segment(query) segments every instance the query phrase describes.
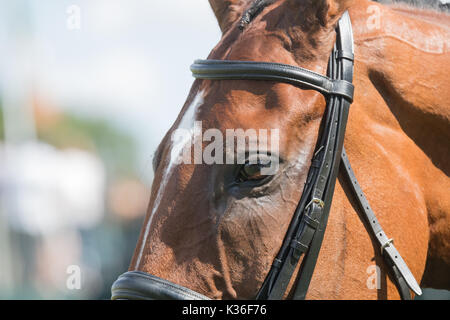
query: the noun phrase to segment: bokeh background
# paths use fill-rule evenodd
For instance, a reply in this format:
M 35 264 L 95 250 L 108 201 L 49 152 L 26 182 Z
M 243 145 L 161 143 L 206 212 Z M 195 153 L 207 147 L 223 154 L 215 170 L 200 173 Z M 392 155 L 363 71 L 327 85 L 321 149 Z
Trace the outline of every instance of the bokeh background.
M 189 67 L 195 58 L 205 57 L 220 38 L 220 32 L 207 0 L 144 1 L 140 0 L 13 0 L 0 0 L 0 298 L 35 299 L 110 299 L 110 285 L 120 273 L 126 271 L 134 249 L 149 198 L 152 178 L 152 158 L 157 145 L 180 111 L 192 83 Z M 81 271 L 81 290 L 71 290 L 66 287 L 69 266 L 79 266 Z
M 0 0 L 0 299 L 110 299 L 110 284 L 127 269 L 134 250 L 149 198 L 152 178 L 152 156 L 159 142 L 178 114 L 187 96 L 192 80 L 189 66 L 195 58 L 205 58 L 220 38 L 220 32 L 207 0 L 144 1 L 140 0 Z M 81 270 L 81 289 L 70 289 L 66 284 L 73 265 Z

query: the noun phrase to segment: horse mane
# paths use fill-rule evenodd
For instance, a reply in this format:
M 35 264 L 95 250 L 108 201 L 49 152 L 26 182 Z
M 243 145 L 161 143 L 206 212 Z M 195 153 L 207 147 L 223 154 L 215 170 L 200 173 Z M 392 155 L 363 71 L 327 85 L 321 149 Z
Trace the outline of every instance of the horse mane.
M 372 0 L 372 1 L 388 5 L 406 4 L 407 5 L 411 7 L 419 9 L 423 9 L 434 10 L 440 12 L 450 12 L 450 1 L 440 0 Z
M 430 9 L 435 10 L 439 12 L 450 12 L 450 0 L 371 0 L 377 2 L 388 5 L 395 5 L 400 3 L 405 4 L 412 7 L 420 9 Z M 263 9 L 269 5 L 275 2 L 277 0 L 254 0 L 248 9 L 244 13 L 240 20 L 239 27 L 242 30 L 254 20 Z

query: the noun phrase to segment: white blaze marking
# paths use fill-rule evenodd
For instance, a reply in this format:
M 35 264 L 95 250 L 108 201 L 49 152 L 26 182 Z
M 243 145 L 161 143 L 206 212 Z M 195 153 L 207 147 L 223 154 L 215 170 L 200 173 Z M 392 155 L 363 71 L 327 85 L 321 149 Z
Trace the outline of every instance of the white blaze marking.
M 181 156 L 185 145 L 192 142 L 191 136 L 186 136 L 173 142 L 171 146 L 169 162 L 164 171 L 163 175 L 153 207 L 152 211 L 145 227 L 145 231 L 143 239 L 135 266 L 135 270 L 137 270 L 141 261 L 143 251 L 147 241 L 148 235 L 153 217 L 158 208 L 167 183 L 169 180 L 173 169 L 177 162 L 177 158 Z M 189 130 L 193 135 L 195 119 L 198 107 L 204 103 L 204 91 L 199 91 L 185 112 L 178 126 L 178 129 L 184 129 Z

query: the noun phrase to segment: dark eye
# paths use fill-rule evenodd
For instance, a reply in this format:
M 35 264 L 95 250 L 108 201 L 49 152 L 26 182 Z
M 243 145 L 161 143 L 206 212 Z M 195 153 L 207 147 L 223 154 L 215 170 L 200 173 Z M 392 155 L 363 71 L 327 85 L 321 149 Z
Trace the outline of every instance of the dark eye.
M 257 158 L 249 159 L 240 168 L 237 177 L 237 181 L 240 182 L 251 181 L 255 182 L 260 181 L 268 177 L 267 170 L 263 170 L 269 168 L 270 168 L 272 163 L 270 157 L 262 157 L 258 154 Z

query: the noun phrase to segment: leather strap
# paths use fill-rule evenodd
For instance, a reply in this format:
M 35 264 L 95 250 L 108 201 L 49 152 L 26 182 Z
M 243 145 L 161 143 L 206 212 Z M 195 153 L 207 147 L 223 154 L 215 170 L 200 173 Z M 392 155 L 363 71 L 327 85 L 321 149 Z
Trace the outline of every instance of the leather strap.
M 336 79 L 332 79 L 306 69 L 294 66 L 276 63 L 266 62 L 243 61 L 221 60 L 196 60 L 190 68 L 194 77 L 199 79 L 220 80 L 258 80 L 282 82 L 289 83 L 299 87 L 307 88 L 315 90 L 327 95 L 337 95 L 342 96 L 351 101 L 353 98 L 354 88 L 352 83 L 344 80 Z
M 339 125 L 336 130 L 336 140 L 334 144 L 334 151 L 333 155 L 330 180 L 324 192 L 324 213 L 321 224 L 322 228 L 315 236 L 313 244 L 308 254 L 302 263 L 302 271 L 300 275 L 294 295 L 294 299 L 305 299 L 318 257 L 325 231 L 332 202 L 336 180 L 339 170 L 340 156 L 342 151 L 350 105 L 352 102 L 341 97 L 336 97 L 335 100 Z M 353 60 L 354 54 L 352 26 L 348 12 L 345 12 L 339 21 L 334 52 L 334 59 L 330 59 L 330 76 L 334 78 L 342 79 L 349 82 L 353 82 Z
M 323 131 L 320 137 L 315 155 L 314 155 L 302 196 L 277 257 L 277 266 L 273 266 L 269 273 L 258 294 L 257 299 L 281 299 L 284 295 L 301 256 L 305 255 L 299 272 L 297 285 L 293 297 L 295 299 L 304 299 L 314 270 L 326 227 L 337 175 L 348 113 L 351 100 L 342 95 L 335 95 L 331 94 L 328 98 Z M 327 74 L 327 78 L 336 83 L 344 81 L 348 83 L 352 83 L 353 71 L 353 61 L 348 59 L 353 55 L 353 40 L 339 36 L 351 30 L 351 23 L 347 13 L 340 20 L 337 31 L 337 41 L 330 58 Z M 349 61 L 344 66 L 344 59 Z
M 196 292 L 150 274 L 138 271 L 130 271 L 121 275 L 114 283 L 111 290 L 112 294 L 112 300 L 182 300 L 210 300 L 209 298 Z
M 408 287 L 418 295 L 422 295 L 422 290 L 400 254 L 395 247 L 392 240 L 388 238 L 375 215 L 368 202 L 356 178 L 344 149 L 342 153 L 342 167 L 344 170 L 345 176 L 352 191 L 356 198 L 358 204 L 369 227 L 369 231 L 377 241 L 381 249 L 381 252 L 388 266 L 391 270 L 396 281 L 402 296 L 410 296 Z

